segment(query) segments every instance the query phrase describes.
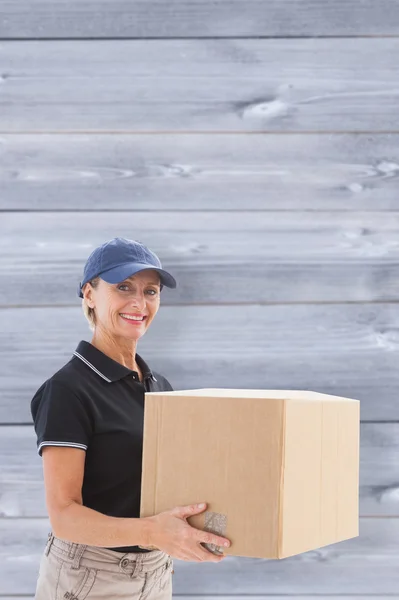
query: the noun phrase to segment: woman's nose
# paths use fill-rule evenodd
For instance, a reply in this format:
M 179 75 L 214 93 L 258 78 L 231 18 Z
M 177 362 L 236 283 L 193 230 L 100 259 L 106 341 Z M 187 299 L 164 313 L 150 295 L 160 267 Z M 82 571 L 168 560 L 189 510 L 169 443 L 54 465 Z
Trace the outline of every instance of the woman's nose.
M 135 293 L 132 293 L 131 298 L 131 302 L 132 306 L 133 306 L 140 310 L 144 310 L 146 305 L 146 299 L 144 295 L 139 293 L 133 294 Z

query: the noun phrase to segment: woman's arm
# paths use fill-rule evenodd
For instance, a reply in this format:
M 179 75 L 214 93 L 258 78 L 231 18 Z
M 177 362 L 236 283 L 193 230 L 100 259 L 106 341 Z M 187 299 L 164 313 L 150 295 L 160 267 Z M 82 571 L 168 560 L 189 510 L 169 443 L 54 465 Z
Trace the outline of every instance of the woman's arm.
M 77 448 L 67 447 L 45 446 L 42 451 L 43 468 L 46 497 L 46 504 L 53 533 L 57 537 L 71 542 L 103 547 L 120 547 L 138 545 L 149 545 L 148 519 L 144 518 L 127 518 L 111 517 L 82 505 L 82 488 L 84 473 L 85 451 Z

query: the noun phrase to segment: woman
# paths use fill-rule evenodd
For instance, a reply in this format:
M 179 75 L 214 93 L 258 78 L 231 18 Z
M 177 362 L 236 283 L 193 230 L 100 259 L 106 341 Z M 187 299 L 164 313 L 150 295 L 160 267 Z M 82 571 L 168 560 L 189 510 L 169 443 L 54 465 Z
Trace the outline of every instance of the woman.
M 166 377 L 154 372 L 137 352 L 137 343 L 147 330 L 159 309 L 161 291 L 164 285 L 174 289 L 177 283 L 170 273 L 162 269 L 160 259 L 140 242 L 121 238 L 114 238 L 95 249 L 87 260 L 78 293 L 93 336 L 90 343 L 82 340 L 68 362 L 40 386 L 32 399 L 31 410 L 37 436 L 38 454 L 42 456 L 47 508 L 52 529 L 41 560 L 35 600 L 69 600 L 133 598 L 166 600 L 171 598 L 173 557 L 183 560 L 220 562 L 225 556 L 211 553 L 201 544 L 230 545 L 225 538 L 191 527 L 186 520 L 188 516 L 202 512 L 207 506 L 193 505 L 177 507 L 150 517 L 140 518 L 140 496 L 144 406 L 144 391 L 173 390 Z

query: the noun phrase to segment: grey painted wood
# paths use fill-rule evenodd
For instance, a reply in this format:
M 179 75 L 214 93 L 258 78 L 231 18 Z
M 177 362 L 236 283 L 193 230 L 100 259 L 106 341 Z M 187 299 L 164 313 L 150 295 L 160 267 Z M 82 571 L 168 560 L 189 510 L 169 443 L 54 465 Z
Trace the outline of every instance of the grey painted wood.
M 221 566 L 175 562 L 174 596 L 226 598 L 313 598 L 398 597 L 399 409 L 397 404 L 398 320 L 398 212 L 398 207 L 397 184 L 399 172 L 396 70 L 399 40 L 386 38 L 353 39 L 361 35 L 383 36 L 399 34 L 399 0 L 361 1 L 250 0 L 243 2 L 162 1 L 90 0 L 56 4 L 47 0 L 0 0 L 0 38 L 67 38 L 58 42 L 10 42 L 1 46 L 0 95 L 0 132 L 17 132 L 0 136 L 0 210 L 48 210 L 52 213 L 0 214 L 0 308 L 0 325 L 0 423 L 17 423 L 0 429 L 0 597 L 32 597 L 49 524 L 46 517 L 41 459 L 37 455 L 33 427 L 17 425 L 30 419 L 29 402 L 36 388 L 69 358 L 79 339 L 91 339 L 74 290 L 90 248 L 116 234 L 148 241 L 179 280 L 178 290 L 163 292 L 161 312 L 138 348 L 153 368 L 166 375 L 176 389 L 213 386 L 313 389 L 360 398 L 362 420 L 397 420 L 392 423 L 361 423 L 360 537 L 279 562 L 229 557 Z M 77 41 L 78 38 L 142 38 L 135 41 Z M 284 39 L 233 39 L 239 37 L 278 36 Z M 228 39 L 179 40 L 175 37 Z M 312 39 L 290 40 L 289 36 L 308 36 Z M 351 39 L 316 39 L 346 35 Z M 73 133 L 43 136 L 41 132 Z M 95 215 L 81 210 L 106 210 Z M 30 130 L 41 135 L 19 135 Z
M 270 560 L 228 556 L 220 564 L 187 562 L 175 559 L 174 592 L 179 595 L 187 594 L 258 595 L 267 594 L 347 594 L 397 594 L 399 582 L 398 562 L 399 558 L 399 519 L 361 518 L 360 523 L 360 535 L 355 538 L 282 560 Z M 3 542 L 0 548 L 0 594 L 33 594 L 39 563 L 45 545 L 49 524 L 48 519 L 0 519 L 0 536 Z
M 307 389 L 355 398 L 361 401 L 361 420 L 399 420 L 397 393 L 399 387 L 398 344 L 399 313 L 396 303 L 388 304 L 287 305 L 267 306 L 256 305 L 184 306 L 162 306 L 148 330 L 139 342 L 138 351 L 154 369 L 167 377 L 175 389 L 215 387 L 261 389 Z M 36 389 L 71 357 L 79 339 L 93 339 L 80 306 L 54 308 L 50 307 L 0 310 L 0 423 L 31 422 L 29 402 Z
M 5 66 L 1 79 L 0 131 L 151 131 L 279 131 L 283 132 L 398 131 L 397 109 L 399 93 L 393 74 L 397 72 L 399 38 L 317 39 L 236 39 L 212 40 L 58 41 L 10 42 L 2 45 L 2 62 Z
M 379 0 L 378 4 L 370 0 L 364 0 L 360 3 L 355 0 L 336 0 L 333 4 L 320 0 L 315 1 L 291 0 L 247 0 L 239 2 L 228 0 L 221 2 L 175 0 L 171 2 L 155 0 L 103 0 L 100 5 L 98 0 L 71 0 L 67 3 L 55 4 L 50 0 L 0 0 L 0 38 L 64 38 L 135 37 L 139 38 L 167 37 L 284 36 L 366 35 L 399 34 L 399 8 L 397 0 Z
M 214 133 L 211 138 L 206 134 L 180 135 L 22 135 L 5 134 L 0 136 L 0 209 L 53 210 L 142 210 L 149 211 L 182 210 L 186 211 L 254 209 L 269 210 L 399 210 L 397 187 L 399 172 L 399 135 L 341 134 L 326 135 L 286 134 L 237 134 L 227 135 Z
M 0 428 L 0 517 L 43 517 L 48 515 L 45 505 L 42 460 L 36 452 L 36 435 L 33 426 L 9 426 Z M 360 477 L 359 508 L 361 516 L 399 516 L 399 423 L 376 424 L 372 423 L 362 423 L 360 435 Z
M 233 303 L 284 302 L 398 301 L 399 297 L 399 279 L 396 272 L 399 255 L 399 212 L 258 212 L 245 211 L 163 212 L 110 212 L 94 213 L 89 212 L 69 213 L 50 212 L 30 214 L 20 213 L 2 213 L 0 224 L 0 306 L 60 305 L 75 304 L 77 300 L 76 287 L 82 276 L 85 261 L 93 248 L 116 235 L 138 239 L 154 250 L 161 258 L 163 266 L 176 276 L 179 285 L 174 291 L 164 288 L 162 299 L 166 304 L 210 303 L 215 304 Z

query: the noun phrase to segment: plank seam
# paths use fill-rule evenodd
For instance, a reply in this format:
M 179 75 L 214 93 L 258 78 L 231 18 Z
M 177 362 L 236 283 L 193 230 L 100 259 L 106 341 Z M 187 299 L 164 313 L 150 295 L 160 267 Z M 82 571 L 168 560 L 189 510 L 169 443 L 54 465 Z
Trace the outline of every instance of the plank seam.
M 134 36 L 102 37 L 97 36 L 91 37 L 82 36 L 58 37 L 0 37 L 0 42 L 24 42 L 41 41 L 46 42 L 69 41 L 109 41 L 113 42 L 124 41 L 136 41 L 140 42 L 149 41 L 181 41 L 222 40 L 281 40 L 335 39 L 371 39 L 399 38 L 399 34 L 374 33 L 372 34 L 340 34 L 330 35 L 326 34 L 314 35 L 265 35 L 259 36 L 255 35 L 243 36 L 232 35 L 220 36 L 216 35 L 208 36 L 146 36 L 142 37 Z
M 80 130 L 23 130 L 19 131 L 7 130 L 0 130 L 0 135 L 88 135 L 151 135 L 158 136 L 171 135 L 175 136 L 180 135 L 222 135 L 226 136 L 233 135 L 270 135 L 274 136 L 279 135 L 313 135 L 317 136 L 322 135 L 332 136 L 339 135 L 371 135 L 375 136 L 380 135 L 399 135 L 399 130 L 319 130 L 315 131 L 305 130 L 289 130 L 283 131 L 263 130 L 259 131 L 243 130 L 185 130 L 181 131 L 175 130 L 160 130 L 156 131 L 140 130 L 98 130 L 92 129 L 88 130 L 82 129 Z

